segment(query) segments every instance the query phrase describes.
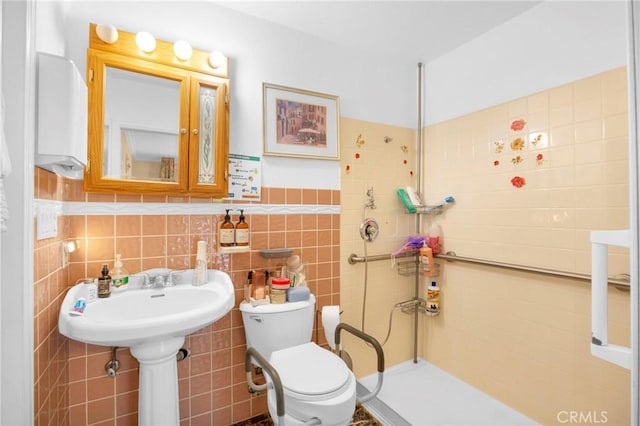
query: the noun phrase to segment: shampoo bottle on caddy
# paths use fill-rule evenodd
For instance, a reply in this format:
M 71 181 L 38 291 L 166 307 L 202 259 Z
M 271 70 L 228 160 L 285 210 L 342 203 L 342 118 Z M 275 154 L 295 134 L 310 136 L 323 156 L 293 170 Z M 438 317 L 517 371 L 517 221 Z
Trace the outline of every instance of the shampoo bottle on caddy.
M 431 284 L 427 289 L 427 302 L 426 300 L 427 306 L 427 312 L 432 315 L 438 315 L 440 311 L 440 306 L 439 302 L 440 294 L 440 289 L 435 281 L 432 281 Z

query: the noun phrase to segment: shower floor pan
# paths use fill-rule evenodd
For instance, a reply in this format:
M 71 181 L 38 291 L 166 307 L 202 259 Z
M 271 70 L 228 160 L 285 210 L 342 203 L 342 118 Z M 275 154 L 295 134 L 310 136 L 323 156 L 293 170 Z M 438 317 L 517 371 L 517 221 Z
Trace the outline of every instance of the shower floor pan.
M 370 413 L 383 424 L 396 426 L 413 425 L 458 425 L 463 426 L 490 425 L 495 426 L 536 425 L 536 422 L 501 402 L 474 388 L 426 361 L 420 359 L 415 364 L 410 360 L 385 370 L 383 386 L 377 397 L 363 404 Z M 366 393 L 375 387 L 377 380 L 377 373 L 358 380 L 358 394 Z

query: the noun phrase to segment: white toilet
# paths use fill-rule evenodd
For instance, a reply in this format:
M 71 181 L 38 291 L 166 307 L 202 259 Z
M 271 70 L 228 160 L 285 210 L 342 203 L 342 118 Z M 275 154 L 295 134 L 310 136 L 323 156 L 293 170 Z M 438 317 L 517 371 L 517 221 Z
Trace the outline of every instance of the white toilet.
M 315 307 L 315 297 L 311 294 L 309 300 L 304 301 L 254 306 L 244 301 L 240 305 L 248 348 L 253 348 L 268 361 L 280 377 L 284 393 L 285 424 L 302 424 L 314 418 L 319 419 L 321 425 L 349 425 L 355 409 L 356 399 L 356 381 L 354 375 L 340 357 L 328 350 L 322 348 L 311 341 Z M 278 419 L 276 411 L 276 395 L 269 375 L 265 374 L 267 381 L 267 395 L 269 411 L 273 420 Z M 325 330 L 326 336 L 333 336 L 334 330 Z

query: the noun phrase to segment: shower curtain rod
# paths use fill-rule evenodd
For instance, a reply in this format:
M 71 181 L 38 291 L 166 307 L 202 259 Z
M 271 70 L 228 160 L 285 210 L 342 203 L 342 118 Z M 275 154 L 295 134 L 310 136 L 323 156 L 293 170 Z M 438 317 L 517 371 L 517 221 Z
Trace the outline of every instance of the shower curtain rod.
M 559 277 L 577 279 L 587 281 L 591 281 L 591 276 L 587 274 L 536 267 L 502 262 L 476 258 L 457 256 L 454 252 L 450 251 L 445 254 L 434 255 L 436 259 L 441 259 L 453 262 L 460 262 L 477 264 L 508 269 L 535 273 Z M 393 256 L 389 254 L 383 255 L 374 255 L 363 257 L 358 256 L 352 253 L 347 260 L 350 264 L 391 259 Z M 615 277 L 609 277 L 608 282 L 617 288 L 623 290 L 628 290 L 630 286 L 629 278 L 626 274 Z M 406 252 L 394 257 L 402 257 L 417 256 L 419 252 Z

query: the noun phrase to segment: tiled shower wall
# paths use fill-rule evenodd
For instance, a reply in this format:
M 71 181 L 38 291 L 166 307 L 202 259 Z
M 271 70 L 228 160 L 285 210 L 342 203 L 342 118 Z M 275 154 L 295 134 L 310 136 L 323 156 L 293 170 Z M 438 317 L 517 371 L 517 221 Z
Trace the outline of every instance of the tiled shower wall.
M 222 216 L 218 214 L 70 214 L 59 217 L 58 238 L 35 241 L 34 293 L 35 313 L 35 424 L 100 424 L 135 425 L 137 421 L 138 364 L 125 347 L 116 351 L 122 367 L 114 380 L 107 376 L 103 368 L 111 356 L 110 348 L 82 344 L 62 337 L 57 331 L 57 311 L 67 289 L 80 278 L 97 276 L 102 263 L 112 264 L 116 253 L 122 253 L 124 265 L 131 273 L 155 267 L 182 269 L 194 266 L 196 242 L 203 238 L 209 242 L 209 267 L 229 272 L 236 289 L 236 304 L 232 312 L 216 323 L 187 337 L 185 344 L 191 351 L 191 356 L 178 364 L 181 424 L 233 424 L 267 411 L 265 396 L 251 397 L 247 390 L 244 368 L 245 340 L 241 317 L 237 308 L 243 296 L 243 286 L 250 269 L 276 268 L 281 260 L 264 260 L 259 254 L 260 249 L 289 247 L 301 256 L 306 266 L 311 291 L 318 296 L 317 310 L 325 305 L 338 304 L 340 296 L 339 217 L 336 213 L 308 213 L 308 211 L 335 211 L 330 208 L 340 204 L 340 191 L 329 190 L 264 188 L 261 205 L 287 205 L 289 212 L 301 206 L 303 213 L 251 214 L 251 207 L 244 209 L 251 231 L 251 252 L 230 255 L 215 253 L 217 229 Z M 36 199 L 86 203 L 94 208 L 105 203 L 117 206 L 117 202 L 139 204 L 141 212 L 145 203 L 211 203 L 211 200 L 180 198 L 83 194 L 80 183 L 62 179 L 36 168 Z M 61 241 L 79 241 L 79 249 L 70 255 L 70 265 L 61 268 Z M 320 343 L 325 343 L 321 330 L 317 334 Z M 238 221 L 236 211 L 231 220 Z
M 619 68 L 425 128 L 426 195 L 434 197 L 453 194 L 457 203 L 436 219 L 441 226 L 445 251 L 454 251 L 456 255 L 590 274 L 590 230 L 628 229 L 627 97 L 626 68 Z M 460 263 L 442 262 L 440 316 L 423 318 L 422 354 L 426 359 L 543 424 L 563 424 L 572 412 L 588 423 L 629 424 L 629 371 L 590 356 L 590 282 Z M 629 346 L 629 292 L 609 288 L 609 339 L 613 343 Z M 626 249 L 610 248 L 609 274 L 629 273 Z
M 389 254 L 402 246 L 410 235 L 416 235 L 416 216 L 407 214 L 395 191 L 401 187 L 416 186 L 416 130 L 351 119 L 341 118 L 341 193 L 342 197 L 341 216 L 341 297 L 342 321 L 361 329 L 364 314 L 364 331 L 377 339 L 383 346 L 386 366 L 390 366 L 413 357 L 413 316 L 402 313 L 394 307 L 397 303 L 411 299 L 415 293 L 416 275 L 410 271 L 399 273 L 398 263 L 413 260 L 398 258 L 396 264 L 389 258 Z M 354 371 L 357 377 L 375 373 L 377 364 L 374 350 L 357 339 L 345 336 L 345 348 L 352 358 Z M 360 234 L 360 225 L 364 218 L 374 218 L 379 225 L 379 235 L 373 242 L 364 242 Z M 365 263 L 349 264 L 348 256 L 353 253 L 361 257 L 382 255 L 386 259 Z M 366 207 L 370 200 L 366 193 L 372 189 L 374 206 Z

